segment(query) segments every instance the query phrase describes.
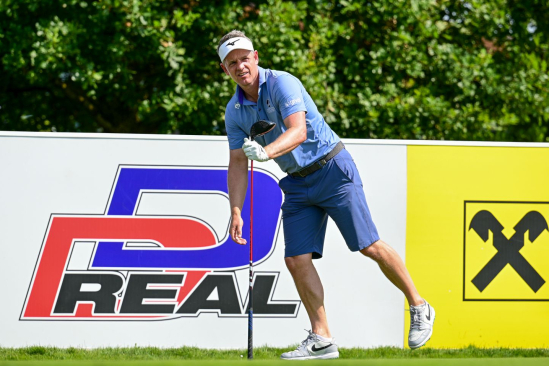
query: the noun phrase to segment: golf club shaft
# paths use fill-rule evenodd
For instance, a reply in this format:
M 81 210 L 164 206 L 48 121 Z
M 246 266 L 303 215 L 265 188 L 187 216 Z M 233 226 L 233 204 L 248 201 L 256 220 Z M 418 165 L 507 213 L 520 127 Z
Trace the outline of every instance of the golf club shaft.
M 253 180 L 254 176 L 253 171 L 253 160 L 251 160 L 251 166 L 250 203 L 250 251 L 249 274 L 249 297 L 248 320 L 248 359 L 253 359 L 253 282 L 252 284 L 253 278 Z
M 248 317 L 248 359 L 253 359 L 253 183 L 254 179 L 253 168 L 253 160 L 251 159 L 250 190 L 250 251 L 249 274 Z M 262 120 L 253 124 L 250 130 L 250 140 L 253 141 L 256 137 L 264 135 L 272 130 L 277 125 L 273 122 Z

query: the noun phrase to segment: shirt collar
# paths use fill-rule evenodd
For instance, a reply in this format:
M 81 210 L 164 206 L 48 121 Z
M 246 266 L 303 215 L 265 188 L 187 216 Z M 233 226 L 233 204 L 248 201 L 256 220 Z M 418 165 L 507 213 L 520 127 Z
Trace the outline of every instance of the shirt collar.
M 237 87 L 238 101 L 240 105 L 252 105 L 256 104 L 252 102 L 247 100 L 244 96 L 244 92 L 243 91 L 237 83 Z M 265 83 L 266 79 L 266 73 L 265 69 L 259 66 L 258 65 L 259 83 L 259 91 L 261 90 L 261 86 Z

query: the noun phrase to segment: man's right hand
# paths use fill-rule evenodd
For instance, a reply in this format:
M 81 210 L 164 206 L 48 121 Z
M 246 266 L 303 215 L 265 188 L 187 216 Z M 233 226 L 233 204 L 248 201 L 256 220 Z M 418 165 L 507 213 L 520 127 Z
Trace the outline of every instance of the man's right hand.
M 243 222 L 242 217 L 238 214 L 233 214 L 232 217 L 230 229 L 230 233 L 232 240 L 238 244 L 243 245 L 247 244 L 247 241 L 243 238 L 242 237 L 242 232 Z

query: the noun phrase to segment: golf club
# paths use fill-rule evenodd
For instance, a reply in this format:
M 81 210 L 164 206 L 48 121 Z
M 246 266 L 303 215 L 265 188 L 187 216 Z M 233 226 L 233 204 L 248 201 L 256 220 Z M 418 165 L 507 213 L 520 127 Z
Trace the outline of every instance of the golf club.
M 248 297 L 249 301 L 248 306 L 248 359 L 253 359 L 253 282 L 252 284 L 253 278 L 253 180 L 253 160 L 251 160 L 251 173 L 250 196 L 250 253 L 249 276 L 249 292 Z M 256 137 L 265 135 L 273 129 L 276 124 L 270 121 L 260 120 L 252 125 L 250 132 L 250 139 L 253 141 Z

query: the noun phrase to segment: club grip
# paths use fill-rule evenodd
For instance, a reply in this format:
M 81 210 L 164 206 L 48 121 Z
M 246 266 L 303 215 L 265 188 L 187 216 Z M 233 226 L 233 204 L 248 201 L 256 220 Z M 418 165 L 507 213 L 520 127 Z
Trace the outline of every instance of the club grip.
M 253 311 L 254 310 L 250 309 L 248 315 L 248 327 L 249 325 L 248 332 L 248 359 L 253 359 Z

